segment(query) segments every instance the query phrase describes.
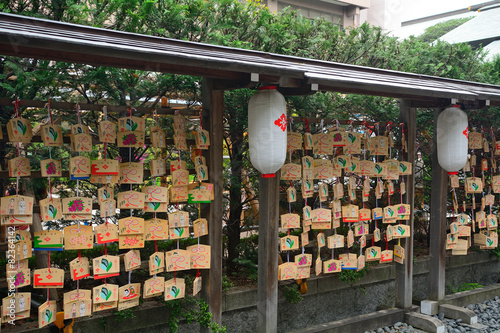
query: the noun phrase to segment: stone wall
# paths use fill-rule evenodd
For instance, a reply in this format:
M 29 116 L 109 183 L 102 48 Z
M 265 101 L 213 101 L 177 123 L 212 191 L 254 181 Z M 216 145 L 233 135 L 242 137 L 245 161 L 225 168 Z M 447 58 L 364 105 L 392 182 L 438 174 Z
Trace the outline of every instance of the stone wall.
M 343 282 L 335 275 L 308 279 L 308 292 L 298 304 L 291 304 L 285 300 L 280 290 L 278 309 L 278 332 L 286 332 L 362 314 L 373 312 L 377 310 L 394 306 L 395 298 L 395 264 L 386 264 L 372 267 L 366 276 L 353 287 Z M 88 319 L 77 320 L 75 324 L 75 333 L 85 332 L 102 333 L 110 332 L 149 333 L 168 333 L 168 310 L 164 307 L 155 307 L 147 303 L 134 311 L 136 318 L 126 321 L 116 322 L 113 316 L 102 317 L 98 314 Z M 486 253 L 472 252 L 466 256 L 448 257 L 446 263 L 446 282 L 456 288 L 462 284 L 474 282 L 485 286 L 499 281 L 500 271 L 500 262 Z M 233 289 L 223 295 L 223 323 L 227 328 L 227 332 L 254 333 L 257 325 L 257 289 L 253 287 L 231 288 Z M 428 290 L 429 259 L 415 260 L 413 294 L 415 299 L 426 299 Z M 199 332 L 199 325 L 180 323 L 179 333 Z M 36 329 L 29 332 L 47 332 Z

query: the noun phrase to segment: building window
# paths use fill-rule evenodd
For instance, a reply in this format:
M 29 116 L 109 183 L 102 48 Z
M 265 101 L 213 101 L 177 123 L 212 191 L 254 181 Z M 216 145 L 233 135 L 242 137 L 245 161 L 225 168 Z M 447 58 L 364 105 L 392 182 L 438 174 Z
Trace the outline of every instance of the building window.
M 327 21 L 331 22 L 336 25 L 343 26 L 343 17 L 339 15 L 307 8 L 306 7 L 286 4 L 279 2 L 278 7 L 279 11 L 283 11 L 285 8 L 289 7 L 293 10 L 297 11 L 298 14 L 306 18 L 313 20 L 317 18 L 322 17 Z

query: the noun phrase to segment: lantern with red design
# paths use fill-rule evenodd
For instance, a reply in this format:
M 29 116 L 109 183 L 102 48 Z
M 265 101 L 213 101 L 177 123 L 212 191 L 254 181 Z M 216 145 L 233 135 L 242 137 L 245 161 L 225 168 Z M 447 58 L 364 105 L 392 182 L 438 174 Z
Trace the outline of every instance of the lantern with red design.
M 468 146 L 468 119 L 466 114 L 456 105 L 445 109 L 439 114 L 436 125 L 437 151 L 439 165 L 450 174 L 457 174 L 458 170 L 462 169 L 467 162 Z
M 274 175 L 282 166 L 286 158 L 287 138 L 287 128 L 286 105 L 284 97 L 278 92 L 274 86 L 259 87 L 258 92 L 250 98 L 248 109 L 248 135 L 250 154 L 250 159 L 253 166 L 262 173 L 262 177 L 274 177 Z

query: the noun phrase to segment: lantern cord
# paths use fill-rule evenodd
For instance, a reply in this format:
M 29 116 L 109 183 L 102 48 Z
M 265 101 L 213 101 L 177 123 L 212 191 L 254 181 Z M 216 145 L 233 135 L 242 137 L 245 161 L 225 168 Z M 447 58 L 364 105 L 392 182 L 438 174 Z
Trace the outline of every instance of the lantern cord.
M 108 120 L 107 107 L 106 105 L 102 107 L 104 118 L 104 120 Z
M 131 284 L 131 277 L 132 271 L 131 269 L 128 273 L 128 284 Z
M 20 176 L 17 176 L 16 179 L 16 194 L 20 193 L 19 192 L 19 186 Z
M 49 120 L 51 125 L 53 125 L 53 122 L 51 112 L 50 103 L 50 99 L 48 99 L 48 101 L 45 105 L 45 106 L 47 109 Z
M 156 126 L 159 127 L 159 115 L 158 117 L 157 109 L 155 109 L 153 113 L 154 118 Z M 201 120 L 200 121 L 201 123 Z
M 130 217 L 134 216 L 133 215 L 133 209 L 130 209 Z M 133 189 L 132 184 L 130 184 L 130 191 L 134 190 Z
M 390 207 L 391 203 L 391 200 L 389 190 L 387 191 L 388 195 L 388 204 Z
M 75 107 L 76 107 L 77 118 L 78 120 L 78 124 L 81 125 L 80 107 L 78 102 L 77 102 Z
M 48 270 L 50 274 L 51 272 L 51 251 L 48 251 Z
M 401 189 L 401 184 L 405 184 L 404 179 L 403 177 L 402 180 L 400 183 L 400 202 L 402 205 L 403 201 L 403 193 Z
M 19 108 L 20 101 L 18 97 L 16 97 L 16 98 L 12 103 L 14 106 L 14 110 L 12 118 L 19 117 L 20 117 L 20 106 Z
M 179 240 L 178 238 L 177 243 L 177 250 L 179 250 L 179 244 L 180 246 Z
M 199 106 L 199 115 L 200 123 L 200 127 L 203 131 L 202 115 L 202 106 Z
M 48 180 L 48 198 L 52 200 L 51 189 L 51 178 L 49 175 Z
M 289 263 L 289 251 L 287 251 L 287 263 Z
M 133 147 L 129 146 L 129 167 L 130 167 L 132 160 L 132 148 Z M 133 109 L 131 108 L 129 108 L 129 118 L 131 121 L 132 123 L 132 117 Z

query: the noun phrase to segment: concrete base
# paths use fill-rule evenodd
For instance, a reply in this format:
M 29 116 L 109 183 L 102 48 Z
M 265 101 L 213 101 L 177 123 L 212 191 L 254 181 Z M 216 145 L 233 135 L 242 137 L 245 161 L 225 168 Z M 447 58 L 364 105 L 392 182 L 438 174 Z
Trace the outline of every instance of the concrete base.
M 473 324 L 468 325 L 464 324 L 462 325 L 470 327 L 470 329 L 474 329 L 479 330 L 479 331 L 484 330 L 488 328 L 488 326 L 483 324 L 477 323 Z
M 475 324 L 479 321 L 475 313 L 469 309 L 448 304 L 443 304 L 439 306 L 439 312 L 444 313 L 445 317 L 455 319 L 462 319 L 462 322 L 469 324 Z
M 433 315 L 438 314 L 439 308 L 439 302 L 430 300 L 423 300 L 422 302 L 421 300 L 420 306 L 421 310 L 419 311 L 423 314 L 428 315 Z
M 440 320 L 436 318 L 419 313 L 413 312 L 409 312 L 411 313 L 406 313 L 405 318 L 405 322 L 412 326 L 431 333 L 445 333 L 446 329 L 444 324 Z
M 291 333 L 357 333 L 369 330 L 375 330 L 380 327 L 392 325 L 397 322 L 402 322 L 405 315 L 405 311 L 401 309 L 392 308 L 394 309 L 383 310 L 367 314 L 352 317 L 345 319 L 298 330 Z
M 446 296 L 445 299 L 440 302 L 440 304 L 450 304 L 458 306 L 466 306 L 470 304 L 474 304 L 481 303 L 494 298 L 496 296 L 500 295 L 500 283 L 495 284 L 467 291 L 461 292 Z

